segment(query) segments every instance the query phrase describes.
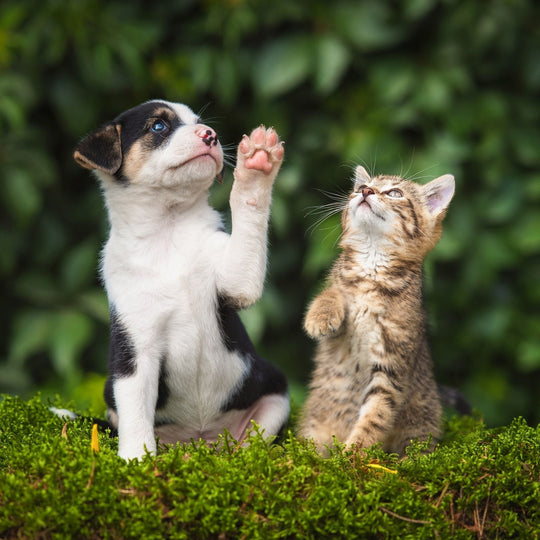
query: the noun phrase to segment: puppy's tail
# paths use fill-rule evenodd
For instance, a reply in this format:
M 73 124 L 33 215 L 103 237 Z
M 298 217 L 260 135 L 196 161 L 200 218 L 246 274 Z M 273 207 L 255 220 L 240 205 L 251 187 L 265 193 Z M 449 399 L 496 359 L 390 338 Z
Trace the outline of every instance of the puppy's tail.
M 65 420 L 75 420 L 79 419 L 86 420 L 90 420 L 93 424 L 97 424 L 104 432 L 108 430 L 110 437 L 117 437 L 118 435 L 117 429 L 113 427 L 110 423 L 105 420 L 93 417 L 80 416 L 73 412 L 67 409 L 62 409 L 54 407 L 49 407 L 50 411 L 57 416 Z
M 463 394 L 458 390 L 454 388 L 446 386 L 439 386 L 438 389 L 440 399 L 444 408 L 451 408 L 458 412 L 461 415 L 472 415 L 472 407 Z

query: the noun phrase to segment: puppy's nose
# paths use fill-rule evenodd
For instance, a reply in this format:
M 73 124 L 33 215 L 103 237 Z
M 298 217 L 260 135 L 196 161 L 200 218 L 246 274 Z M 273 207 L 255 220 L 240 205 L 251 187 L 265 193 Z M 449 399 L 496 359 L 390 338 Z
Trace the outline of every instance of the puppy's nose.
M 212 129 L 206 126 L 202 126 L 201 128 L 197 129 L 195 133 L 200 137 L 207 146 L 217 145 L 218 139 L 216 132 Z

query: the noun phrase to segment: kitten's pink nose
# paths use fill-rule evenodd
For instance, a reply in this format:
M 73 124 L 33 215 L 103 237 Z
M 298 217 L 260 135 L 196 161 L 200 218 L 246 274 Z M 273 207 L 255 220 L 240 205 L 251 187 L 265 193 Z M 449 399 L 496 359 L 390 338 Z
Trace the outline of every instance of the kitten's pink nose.
M 194 132 L 200 137 L 207 146 L 217 145 L 218 139 L 216 132 L 212 129 L 206 126 L 202 126 Z
M 366 198 L 370 195 L 372 195 L 374 194 L 374 190 L 368 187 L 364 187 L 361 192 L 362 192 L 363 197 Z

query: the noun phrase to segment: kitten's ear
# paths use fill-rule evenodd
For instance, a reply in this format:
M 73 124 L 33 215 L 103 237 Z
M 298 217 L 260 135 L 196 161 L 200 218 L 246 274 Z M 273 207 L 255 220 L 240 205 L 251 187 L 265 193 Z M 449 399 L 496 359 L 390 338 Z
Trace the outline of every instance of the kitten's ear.
M 455 188 L 455 183 L 454 178 L 451 174 L 446 174 L 430 182 L 424 186 L 424 192 L 426 197 L 428 208 L 432 216 L 436 217 L 437 216 L 446 210 L 454 194 Z
M 363 185 L 368 183 L 372 180 L 369 174 L 364 167 L 359 165 L 360 166 L 357 166 L 355 170 L 354 185 L 357 186 Z
M 119 124 L 110 123 L 84 138 L 79 144 L 75 151 L 73 156 L 76 162 L 83 167 L 92 170 L 96 169 L 112 175 L 118 171 L 122 163 L 122 155 L 120 135 L 121 133 L 121 128 Z

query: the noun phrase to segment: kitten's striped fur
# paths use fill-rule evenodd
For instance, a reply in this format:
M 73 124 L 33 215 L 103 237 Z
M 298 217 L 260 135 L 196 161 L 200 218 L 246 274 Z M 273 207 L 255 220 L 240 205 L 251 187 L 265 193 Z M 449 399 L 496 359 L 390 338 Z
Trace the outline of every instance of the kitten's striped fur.
M 314 372 L 299 428 L 300 434 L 313 440 L 322 452 L 334 439 L 363 449 L 380 442 L 385 450 L 403 455 L 406 447 L 412 439 L 427 440 L 431 433 L 436 440 L 440 433 L 441 408 L 426 335 L 426 319 L 422 302 L 422 269 L 425 256 L 436 244 L 442 234 L 442 221 L 454 192 L 454 178 L 447 174 L 423 186 L 394 176 L 378 176 L 371 178 L 363 167 L 357 167 L 354 186 L 342 214 L 343 235 L 340 244 L 342 252 L 331 271 L 326 289 L 313 300 L 307 312 L 304 326 L 309 335 L 318 340 Z

